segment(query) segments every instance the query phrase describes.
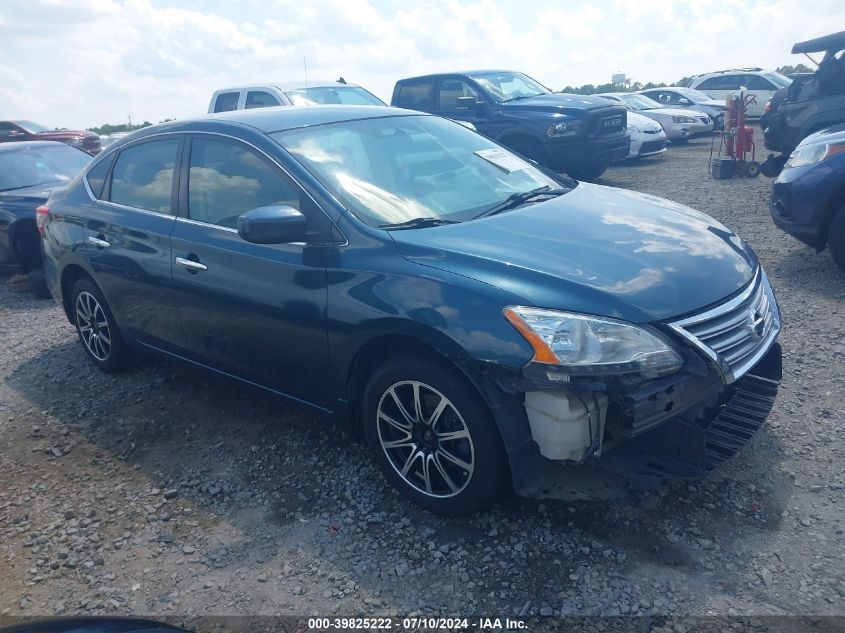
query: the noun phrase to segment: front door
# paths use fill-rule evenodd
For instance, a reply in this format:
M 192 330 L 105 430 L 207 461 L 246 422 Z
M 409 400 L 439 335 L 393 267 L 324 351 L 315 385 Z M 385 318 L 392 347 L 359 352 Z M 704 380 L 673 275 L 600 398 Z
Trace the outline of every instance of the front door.
M 325 216 L 298 185 L 266 157 L 245 144 L 219 137 L 199 135 L 193 137 L 183 159 L 180 199 L 180 216 L 172 233 L 174 283 L 179 295 L 179 309 L 189 356 L 200 363 L 301 400 L 329 408 L 324 379 L 329 363 L 325 315 L 327 298 L 326 265 L 331 246 L 310 228 L 324 225 Z M 316 234 L 312 243 L 257 245 L 243 240 L 236 230 L 238 215 L 259 207 L 279 204 L 294 206 L 309 218 L 309 234 Z

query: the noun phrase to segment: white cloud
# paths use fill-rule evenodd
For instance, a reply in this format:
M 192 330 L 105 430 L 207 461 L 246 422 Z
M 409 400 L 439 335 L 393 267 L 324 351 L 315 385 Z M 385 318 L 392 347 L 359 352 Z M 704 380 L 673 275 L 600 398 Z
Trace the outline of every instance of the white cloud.
M 53 126 L 78 127 L 124 121 L 129 114 L 136 121 L 191 116 L 205 112 L 212 91 L 223 86 L 263 80 L 294 80 L 302 78 L 305 57 L 310 78 L 334 78 L 340 75 L 364 85 L 388 101 L 395 80 L 403 76 L 468 68 L 501 67 L 523 70 L 557 90 L 567 85 L 605 82 L 618 70 L 641 81 L 671 81 L 690 74 L 734 66 L 775 66 L 804 60 L 788 53 L 793 42 L 828 33 L 845 21 L 845 5 L 837 0 L 817 0 L 810 9 L 802 0 L 722 0 L 715 11 L 712 3 L 651 0 L 534 1 L 440 0 L 412 3 L 366 0 L 206 0 L 2 0 L 0 16 L 0 118 L 25 117 Z

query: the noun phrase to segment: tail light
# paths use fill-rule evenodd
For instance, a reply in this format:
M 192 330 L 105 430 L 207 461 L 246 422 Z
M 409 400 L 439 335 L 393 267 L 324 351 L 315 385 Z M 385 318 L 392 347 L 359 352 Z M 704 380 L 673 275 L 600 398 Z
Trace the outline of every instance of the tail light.
M 50 212 L 50 208 L 46 205 L 42 205 L 36 208 L 36 219 L 37 229 L 41 237 L 44 237 L 46 224 L 49 217 Z
M 764 110 L 765 113 L 767 113 L 770 111 L 771 105 L 771 100 L 768 100 L 765 105 Z

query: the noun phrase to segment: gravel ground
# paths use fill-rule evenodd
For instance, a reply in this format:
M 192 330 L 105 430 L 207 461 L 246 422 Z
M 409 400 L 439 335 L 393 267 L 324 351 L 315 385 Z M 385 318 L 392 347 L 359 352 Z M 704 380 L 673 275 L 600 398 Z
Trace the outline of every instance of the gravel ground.
M 156 616 L 224 614 L 476 614 L 519 615 L 660 614 L 679 618 L 703 614 L 845 614 L 845 477 L 842 470 L 845 375 L 845 281 L 826 252 L 819 256 L 772 226 L 766 207 L 769 179 L 714 181 L 705 173 L 710 141 L 696 141 L 659 157 L 611 169 L 602 182 L 678 200 L 722 219 L 753 245 L 766 267 L 779 298 L 784 324 L 785 379 L 769 424 L 741 454 L 706 481 L 612 501 L 546 502 L 509 498 L 490 512 L 462 520 L 438 519 L 407 504 L 388 488 L 362 448 L 305 409 L 194 369 L 152 359 L 129 374 L 110 376 L 97 371 L 84 357 L 73 330 L 54 304 L 0 288 L 0 438 L 0 615 L 132 613 Z

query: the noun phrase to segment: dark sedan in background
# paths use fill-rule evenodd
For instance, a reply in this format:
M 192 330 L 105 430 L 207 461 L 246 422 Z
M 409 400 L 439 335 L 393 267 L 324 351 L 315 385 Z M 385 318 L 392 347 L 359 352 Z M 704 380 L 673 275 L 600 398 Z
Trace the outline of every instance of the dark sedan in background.
M 790 155 L 784 167 L 773 184 L 771 199 L 771 212 L 775 225 L 820 252 L 829 246 L 834 261 L 845 271 L 845 123 L 821 131 L 806 137 Z
M 9 142 L 34 141 L 58 141 L 74 146 L 92 155 L 99 153 L 102 148 L 99 136 L 93 132 L 85 130 L 70 130 L 66 129 L 52 130 L 40 124 L 24 120 L 16 120 L 12 121 L 0 121 L 0 143 Z
M 41 247 L 36 225 L 36 209 L 47 200 L 52 190 L 65 185 L 90 161 L 91 155 L 63 143 L 47 141 L 27 142 L 0 144 L 0 273 L 21 273 L 36 270 L 41 267 Z
M 386 478 L 404 495 L 433 512 L 452 515 L 474 512 L 488 506 L 509 483 L 522 494 L 551 473 L 566 482 L 566 465 L 599 463 L 640 482 L 702 476 L 737 452 L 766 420 L 780 380 L 779 314 L 771 288 L 754 252 L 725 226 L 696 211 L 654 196 L 572 181 L 540 169 L 492 141 L 449 120 L 395 108 L 328 106 L 257 109 L 153 126 L 116 142 L 69 186 L 53 193 L 42 216 L 46 278 L 92 362 L 105 371 L 119 371 L 139 349 L 181 359 L 291 398 L 332 415 L 356 436 L 365 438 Z

